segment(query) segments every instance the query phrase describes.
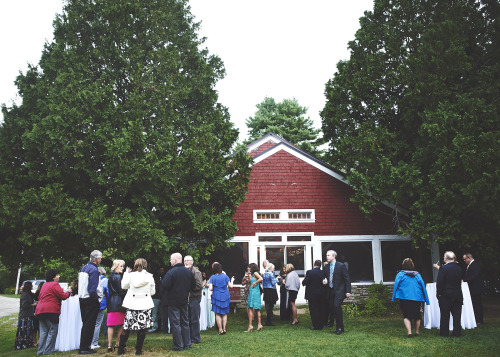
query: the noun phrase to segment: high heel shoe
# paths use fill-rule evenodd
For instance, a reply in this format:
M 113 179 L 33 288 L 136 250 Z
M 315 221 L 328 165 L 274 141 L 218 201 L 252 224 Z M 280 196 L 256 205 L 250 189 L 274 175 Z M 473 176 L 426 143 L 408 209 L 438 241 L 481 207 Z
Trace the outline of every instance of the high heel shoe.
M 253 326 L 251 327 L 250 327 L 245 331 L 243 332 L 251 332 L 253 330 Z
M 261 324 L 257 329 L 257 331 L 261 331 L 263 326 Z

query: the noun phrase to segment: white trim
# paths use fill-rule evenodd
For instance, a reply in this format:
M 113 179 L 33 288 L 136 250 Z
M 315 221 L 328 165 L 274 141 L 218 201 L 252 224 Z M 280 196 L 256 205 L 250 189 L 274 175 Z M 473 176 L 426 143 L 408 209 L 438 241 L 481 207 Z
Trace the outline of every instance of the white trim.
M 270 141 L 271 141 L 277 144 L 282 142 L 280 139 L 270 135 L 265 135 L 265 136 L 255 142 L 250 146 L 248 146 L 248 152 L 251 152 L 255 150 L 261 146 L 262 145 Z
M 315 209 L 253 209 L 253 223 L 315 223 Z M 288 216 L 289 213 L 302 213 L 302 212 L 311 214 L 311 219 L 289 219 Z M 257 214 L 261 214 L 264 213 L 280 213 L 280 219 L 257 219 Z

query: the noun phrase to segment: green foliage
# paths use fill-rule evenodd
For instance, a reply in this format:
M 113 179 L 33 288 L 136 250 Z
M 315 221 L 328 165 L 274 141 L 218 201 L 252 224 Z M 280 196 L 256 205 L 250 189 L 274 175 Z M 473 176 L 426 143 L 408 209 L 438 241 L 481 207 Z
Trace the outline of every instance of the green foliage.
M 249 139 L 244 143 L 248 144 L 271 132 L 280 136 L 303 150 L 320 158 L 325 153 L 317 148 L 325 142 L 319 137 L 320 129 L 313 128 L 313 121 L 309 118 L 303 117 L 307 112 L 307 108 L 300 106 L 296 99 L 285 99 L 281 102 L 277 103 L 273 98 L 267 97 L 262 102 L 256 105 L 258 109 L 253 117 L 248 118 L 246 122 L 249 132 Z
M 387 288 L 381 283 L 378 284 L 374 283 L 368 287 L 369 293 L 363 308 L 362 315 L 367 316 L 383 316 L 387 309 L 384 303 L 386 303 L 388 299 L 389 294 Z
M 233 236 L 236 226 L 232 219 L 235 208 L 244 198 L 248 181 L 249 159 L 243 152 L 231 157 L 231 149 L 239 134 L 230 121 L 227 109 L 217 102 L 215 83 L 224 76 L 223 64 L 218 57 L 209 54 L 196 34 L 199 25 L 194 22 L 186 1 L 80 0 L 70 0 L 54 22 L 54 41 L 45 46 L 38 66 L 32 66 L 15 80 L 23 103 L 12 108 L 2 107 L 5 120 L 0 129 L 0 233 L 3 245 L 0 259 L 8 266 L 43 264 L 59 258 L 77 268 L 87 261 L 90 250 L 101 249 L 106 259 L 122 258 L 131 260 L 140 256 L 160 262 L 168 260 L 168 251 L 179 250 L 198 256 L 209 253 Z
M 472 248 L 475 253 L 498 250 L 500 230 L 500 122 L 500 42 L 499 29 L 500 3 L 491 0 L 475 1 L 462 0 L 452 1 L 375 0 L 373 10 L 360 19 L 360 28 L 349 45 L 351 55 L 349 60 L 338 63 L 338 71 L 326 86 L 327 102 L 321 114 L 325 138 L 330 144 L 329 160 L 332 165 L 344 170 L 350 183 L 356 188 L 355 202 L 359 203 L 364 212 L 370 213 L 379 199 L 395 204 L 394 219 L 403 234 L 412 235 L 416 244 L 429 244 L 435 240 L 442 243 L 455 241 L 461 249 Z
M 346 316 L 351 318 L 356 317 L 362 316 L 363 312 L 362 313 L 362 308 L 359 303 L 350 303 L 342 305 L 343 314 Z

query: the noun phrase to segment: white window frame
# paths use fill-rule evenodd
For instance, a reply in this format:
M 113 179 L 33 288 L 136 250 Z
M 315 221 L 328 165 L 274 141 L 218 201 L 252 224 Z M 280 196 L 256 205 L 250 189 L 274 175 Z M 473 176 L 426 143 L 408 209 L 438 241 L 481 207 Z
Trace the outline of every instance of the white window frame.
M 315 223 L 315 209 L 258 209 L 253 211 L 253 223 Z M 289 219 L 288 214 L 290 213 L 311 213 L 311 219 Z M 265 214 L 268 213 L 280 213 L 280 219 L 257 219 L 257 214 Z

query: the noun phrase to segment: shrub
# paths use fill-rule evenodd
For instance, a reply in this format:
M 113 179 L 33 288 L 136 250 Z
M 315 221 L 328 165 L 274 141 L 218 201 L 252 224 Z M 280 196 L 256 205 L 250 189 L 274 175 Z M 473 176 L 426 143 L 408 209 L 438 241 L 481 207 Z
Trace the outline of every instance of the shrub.
M 381 316 L 385 313 L 387 309 L 383 303 L 387 302 L 389 293 L 386 287 L 381 283 L 374 283 L 368 288 L 369 292 L 362 314 L 366 316 Z

